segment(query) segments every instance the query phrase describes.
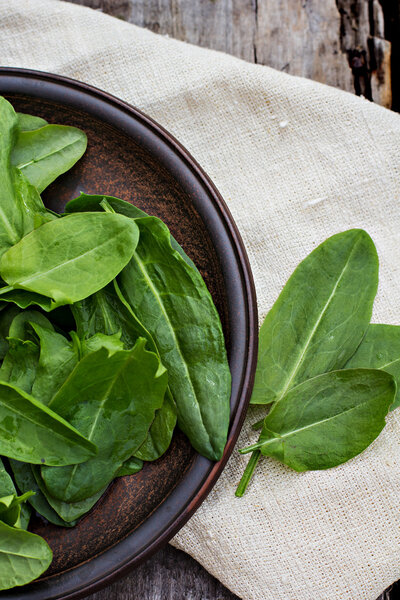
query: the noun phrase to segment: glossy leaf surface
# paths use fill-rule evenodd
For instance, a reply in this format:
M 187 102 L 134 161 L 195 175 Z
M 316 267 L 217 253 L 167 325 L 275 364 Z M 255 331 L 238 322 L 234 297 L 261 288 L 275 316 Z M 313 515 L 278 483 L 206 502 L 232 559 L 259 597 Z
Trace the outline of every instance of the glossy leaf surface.
M 363 451 L 379 434 L 385 425 L 385 417 L 395 397 L 396 385 L 392 376 L 384 371 L 369 369 L 347 369 L 323 374 L 306 381 L 293 388 L 280 401 L 275 404 L 265 419 L 259 442 L 241 452 L 249 452 L 259 447 L 263 455 L 274 457 L 297 471 L 331 468 L 345 462 Z
M 35 187 L 31 185 L 22 173 L 11 165 L 10 158 L 12 149 L 14 145 L 18 131 L 18 120 L 15 112 L 12 107 L 4 98 L 0 97 L 0 171 L 1 175 L 0 198 L 0 256 L 9 248 L 15 244 L 25 235 L 41 224 L 49 219 L 47 212 Z
M 40 467 L 32 464 L 32 471 L 39 488 L 49 504 L 65 523 L 69 526 L 75 525 L 78 520 L 88 512 L 90 511 L 106 490 L 107 485 L 92 496 L 81 501 L 68 503 L 62 501 L 51 496 L 45 486 L 40 473 Z
M 125 476 L 134 474 L 140 471 L 143 467 L 143 461 L 134 457 L 130 457 L 132 458 L 127 459 L 116 473 L 115 477 Z
M 0 304 L 8 303 L 12 306 L 15 305 L 22 309 L 38 306 L 47 312 L 52 310 L 58 306 L 51 298 L 32 292 L 17 289 L 3 292 L 0 287 Z M 5 287 L 9 290 L 9 286 L 3 286 Z
M 3 462 L 0 457 L 0 497 L 5 496 L 11 495 L 17 493 L 13 482 L 10 476 L 4 466 Z
M 129 202 L 111 196 L 103 195 L 91 195 L 82 193 L 79 197 L 68 202 L 65 207 L 65 213 L 71 213 L 91 211 L 98 211 L 102 212 L 104 209 L 104 202 L 106 202 L 111 208 L 115 212 L 134 219 L 150 216 L 148 214 Z M 187 255 L 172 235 L 170 235 L 170 240 L 172 248 L 178 252 L 189 266 L 197 270 L 192 260 Z
M 63 384 L 74 368 L 79 360 L 79 351 L 76 345 L 57 332 L 48 329 L 36 323 L 31 323 L 31 326 L 38 338 L 40 353 L 37 364 L 35 378 L 32 389 L 32 394 L 42 402 L 47 405 L 55 394 Z
M 13 460 L 9 460 L 17 486 L 22 493 L 31 490 L 36 493 L 27 500 L 33 508 L 42 516 L 50 522 L 59 526 L 69 527 L 74 525 L 76 523 L 68 523 L 63 520 L 49 504 L 45 496 L 41 491 L 37 483 L 32 470 L 32 465 Z
M 4 590 L 17 586 L 24 585 L 37 578 L 47 569 L 52 560 L 52 553 L 49 547 L 43 538 L 26 531 L 12 527 L 0 522 L 0 589 Z
M 106 335 L 102 333 L 98 333 L 87 339 L 80 340 L 81 353 L 83 357 L 84 356 L 90 353 L 95 352 L 102 348 L 107 348 L 109 355 L 111 355 L 121 350 L 124 350 L 125 348 L 124 344 L 121 339 L 121 333 L 116 333 L 112 335 Z
M 378 260 L 375 247 L 371 239 L 365 231 L 354 229 L 330 237 L 313 251 L 296 269 L 286 284 L 279 297 L 265 319 L 260 330 L 258 361 L 251 404 L 267 404 L 282 399 L 287 391 L 299 383 L 316 375 L 343 367 L 354 352 L 361 341 L 370 320 L 378 282 Z
M 397 391 L 395 400 L 390 410 L 392 410 L 400 406 L 400 326 L 396 326 L 383 324 L 370 324 L 367 330 L 366 334 L 356 352 L 346 364 L 346 368 L 371 368 L 384 370 L 393 376 L 397 384 Z
M 204 282 L 198 272 L 191 268 L 171 246 L 169 230 L 159 219 L 152 217 L 136 219 L 140 232 L 140 240 L 132 259 L 118 277 L 118 283 L 124 296 L 139 320 L 150 333 L 156 345 L 162 361 L 168 371 L 170 388 L 177 407 L 179 427 L 183 430 L 196 450 L 212 460 L 220 460 L 225 445 L 229 420 L 230 374 L 226 354 L 222 329 L 218 314 Z
M 45 464 L 57 466 L 75 464 L 85 461 L 96 453 L 96 446 L 84 437 L 72 426 L 54 412 L 28 394 L 10 384 L 0 381 L 0 454 L 18 460 L 38 464 Z
M 42 476 L 48 491 L 54 497 L 67 502 L 76 502 L 92 496 L 111 481 L 120 467 L 144 441 L 156 410 L 162 405 L 167 383 L 167 374 L 154 353 L 145 350 L 145 339 L 139 339 L 132 350 L 116 352 L 110 357 L 106 349 L 102 349 L 83 358 L 51 402 L 50 406 L 79 429 L 86 437 L 96 444 L 99 450 L 97 456 L 78 467 L 69 467 L 61 469 L 42 468 Z M 84 390 L 84 402 L 82 402 L 82 390 Z
M 72 304 L 94 293 L 109 283 L 121 270 L 126 265 L 133 253 L 138 239 L 138 229 L 134 222 L 121 215 L 102 213 L 87 213 L 71 215 L 49 222 L 27 235 L 3 255 L 0 261 L 0 272 L 3 279 L 12 288 L 22 289 L 49 297 L 59 304 Z
M 58 125 L 45 125 L 38 129 L 32 130 L 19 130 L 11 155 L 11 162 L 13 166 L 21 170 L 30 183 L 35 186 L 40 193 L 60 175 L 70 169 L 81 157 L 86 150 L 87 140 L 85 133 L 74 127 Z
M 164 400 L 161 408 L 157 409 L 145 440 L 139 448 L 135 451 L 135 456 L 145 461 L 152 461 L 156 460 L 164 454 L 170 445 L 177 420 L 177 409 L 171 393 L 170 387 L 168 384 Z M 152 336 L 139 320 L 125 299 L 116 281 L 114 281 L 114 290 L 121 304 L 120 310 L 127 311 L 127 318 L 130 314 L 130 321 L 138 330 L 140 335 L 146 339 L 148 349 L 158 355 L 161 361 L 159 351 Z
M 78 334 L 84 339 L 88 335 L 93 337 L 102 331 L 110 335 L 121 334 L 121 340 L 127 349 L 132 348 L 136 342 L 138 337 L 144 337 L 147 341 L 147 349 L 158 354 L 158 350 L 151 335 L 140 322 L 122 295 L 115 281 L 114 283 L 86 299 L 72 306 L 72 310 L 76 321 Z M 145 440 L 138 452 L 141 458 L 145 456 L 144 460 L 156 460 L 166 451 L 170 444 L 176 423 L 176 408 L 169 390 L 166 391 L 166 400 L 161 408 L 157 410 Z
M 147 435 L 144 441 L 141 445 L 135 452 L 135 457 L 145 461 L 154 461 L 164 454 L 169 447 L 171 442 L 177 419 L 177 414 L 176 407 L 169 389 L 167 389 L 162 407 L 156 411 L 155 415 L 150 427 Z
M 32 391 L 32 387 L 35 380 L 37 370 L 37 366 L 39 358 L 39 349 L 37 345 L 29 340 L 25 341 L 19 339 L 9 338 L 8 342 L 9 346 L 7 353 L 0 368 L 0 381 L 5 381 L 30 394 Z
M 18 129 L 21 131 L 32 131 L 39 128 L 43 127 L 48 124 L 46 120 L 36 116 L 24 113 L 16 113 L 18 121 Z

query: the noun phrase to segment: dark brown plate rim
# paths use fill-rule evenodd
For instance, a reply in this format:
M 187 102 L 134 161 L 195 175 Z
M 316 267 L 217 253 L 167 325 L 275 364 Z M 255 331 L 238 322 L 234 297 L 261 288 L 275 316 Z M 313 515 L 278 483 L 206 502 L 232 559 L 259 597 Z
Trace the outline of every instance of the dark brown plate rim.
M 152 119 L 127 103 L 90 85 L 59 75 L 25 69 L 0 67 L 0 95 L 16 94 L 49 100 L 85 111 L 100 119 L 129 133 L 132 128 L 148 150 L 156 153 L 164 165 L 190 193 L 194 207 L 204 221 L 220 259 L 227 293 L 229 320 L 233 325 L 230 364 L 233 377 L 231 404 L 231 424 L 227 443 L 222 460 L 215 464 L 198 455 L 180 483 L 153 513 L 135 530 L 114 546 L 77 567 L 24 587 L 1 593 L 0 597 L 5 599 L 34 600 L 77 599 L 94 592 L 118 578 L 148 558 L 169 541 L 188 520 L 204 500 L 216 482 L 232 452 L 244 420 L 252 389 L 257 356 L 258 334 L 258 321 L 255 288 L 247 255 L 241 237 L 229 210 L 213 183 L 186 149 L 169 133 Z

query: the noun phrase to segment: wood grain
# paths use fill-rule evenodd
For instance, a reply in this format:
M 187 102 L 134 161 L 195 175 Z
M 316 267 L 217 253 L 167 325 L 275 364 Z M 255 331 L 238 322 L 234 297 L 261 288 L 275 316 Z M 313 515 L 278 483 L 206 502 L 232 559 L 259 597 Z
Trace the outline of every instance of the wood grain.
M 267 65 L 294 75 L 299 75 L 361 95 L 379 104 L 400 111 L 400 0 L 68 0 L 75 3 L 86 5 L 156 32 L 205 47 L 226 52 L 248 61 Z M 168 546 L 128 577 L 89 597 L 92 600 L 233 600 L 237 599 L 190 557 Z M 378 600 L 394 600 L 399 597 L 400 587 L 399 582 L 382 594 Z
M 302 76 L 358 94 L 389 108 L 400 109 L 400 75 L 396 66 L 400 57 L 400 0 L 294 0 L 179 0 L 70 0 L 108 13 L 156 32 L 199 45 L 226 52 L 251 62 L 268 65 L 292 74 Z
M 89 596 L 87 600 L 240 600 L 208 573 L 192 558 L 180 551 L 168 546 L 159 552 L 147 562 L 136 569 L 134 573 L 99 592 Z

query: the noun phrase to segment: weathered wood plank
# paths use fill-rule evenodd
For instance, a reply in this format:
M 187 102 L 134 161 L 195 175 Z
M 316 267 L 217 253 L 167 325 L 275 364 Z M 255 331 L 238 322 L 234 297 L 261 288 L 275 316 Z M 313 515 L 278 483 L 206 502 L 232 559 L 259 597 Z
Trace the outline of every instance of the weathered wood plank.
M 101 591 L 89 596 L 87 600 L 240 600 L 214 578 L 210 575 L 195 561 L 184 553 L 169 546 L 159 552 L 152 558 L 144 564 L 139 566 L 132 574 Z
M 268 65 L 295 75 L 299 75 L 359 94 L 387 107 L 392 106 L 392 88 L 399 85 L 400 74 L 391 67 L 392 42 L 395 48 L 395 56 L 400 53 L 400 0 L 267 0 L 148 0 L 69 0 L 74 2 L 93 7 L 156 32 L 199 45 L 223 51 L 252 62 Z M 397 78 L 393 84 L 392 77 Z
M 340 16 L 334 0 L 315 0 L 292 2 L 281 0 L 274 2 L 258 0 L 256 41 L 257 53 L 257 61 L 294 75 L 299 75 L 349 91 L 353 91 L 353 79 L 346 55 L 341 49 L 340 40 Z

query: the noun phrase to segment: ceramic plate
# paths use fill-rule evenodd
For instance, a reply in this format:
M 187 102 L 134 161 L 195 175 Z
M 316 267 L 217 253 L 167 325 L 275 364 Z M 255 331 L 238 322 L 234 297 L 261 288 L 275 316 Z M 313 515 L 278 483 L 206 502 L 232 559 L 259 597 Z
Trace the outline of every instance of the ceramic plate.
M 35 583 L 0 594 L 1 599 L 41 600 L 80 598 L 107 584 L 147 558 L 169 540 L 184 524 L 205 498 L 221 473 L 237 439 L 249 400 L 254 373 L 257 348 L 257 316 L 254 287 L 247 257 L 238 231 L 226 205 L 212 183 L 188 152 L 163 128 L 136 109 L 108 94 L 87 85 L 56 75 L 3 67 L 0 71 L 0 94 L 10 100 L 16 110 L 40 116 L 53 123 L 77 126 L 85 131 L 88 137 L 88 150 L 77 165 L 48 188 L 42 197 L 49 208 L 61 212 L 66 202 L 82 192 L 117 196 L 164 220 L 177 240 L 199 269 L 213 297 L 222 321 L 232 375 L 231 424 L 228 441 L 223 458 L 219 463 L 213 463 L 195 453 L 183 434 L 176 433 L 169 451 L 155 463 L 146 463 L 141 472 L 114 481 L 92 511 L 73 528 L 66 529 L 47 524 L 39 517 L 32 518 L 31 530 L 46 538 L 54 553 L 54 560 L 46 574 Z

